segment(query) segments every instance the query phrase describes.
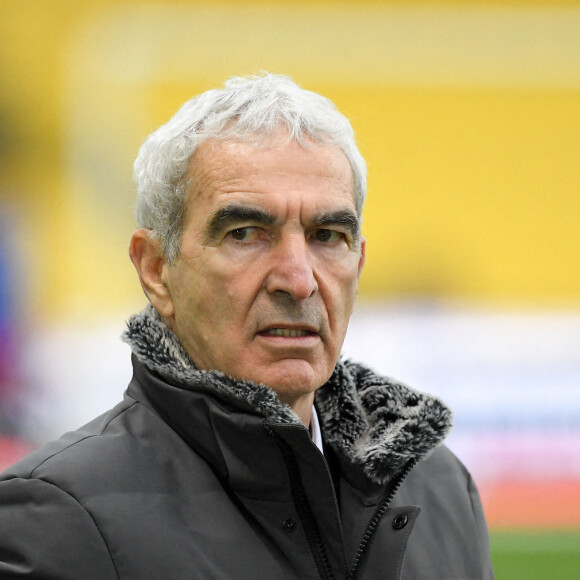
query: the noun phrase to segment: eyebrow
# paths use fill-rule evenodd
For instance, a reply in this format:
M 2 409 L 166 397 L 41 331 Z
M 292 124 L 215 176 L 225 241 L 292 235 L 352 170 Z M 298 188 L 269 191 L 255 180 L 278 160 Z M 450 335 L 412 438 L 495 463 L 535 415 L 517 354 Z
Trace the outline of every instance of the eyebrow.
M 360 222 L 356 214 L 351 209 L 341 209 L 317 215 L 314 220 L 314 225 L 318 227 L 337 226 L 345 227 L 352 237 L 355 242 L 358 242 L 360 235 Z
M 270 225 L 274 223 L 276 219 L 273 214 L 264 210 L 251 206 L 236 204 L 232 204 L 221 208 L 214 212 L 207 224 L 205 231 L 205 238 L 207 242 L 216 239 L 222 231 L 230 227 L 243 223 L 249 223 L 265 225 Z
M 224 230 L 239 224 L 249 223 L 263 225 L 273 225 L 276 221 L 276 216 L 270 212 L 256 207 L 240 204 L 232 204 L 223 207 L 214 212 L 209 220 L 205 229 L 206 244 L 218 238 Z M 360 222 L 356 214 L 351 210 L 347 208 L 318 214 L 314 217 L 313 225 L 320 228 L 338 226 L 346 228 L 356 244 L 360 238 Z

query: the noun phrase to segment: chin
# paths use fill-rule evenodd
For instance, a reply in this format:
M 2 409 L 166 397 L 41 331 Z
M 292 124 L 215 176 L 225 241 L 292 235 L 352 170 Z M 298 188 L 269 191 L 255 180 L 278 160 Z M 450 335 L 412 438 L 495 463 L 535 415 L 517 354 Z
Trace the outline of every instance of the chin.
M 278 369 L 280 372 L 270 374 L 261 381 L 272 389 L 279 395 L 280 399 L 286 402 L 290 399 L 294 399 L 307 394 L 312 393 L 322 386 L 328 379 L 331 373 L 323 372 L 318 369 L 314 369 L 307 363 L 297 365 L 284 365 L 288 367 L 284 369 Z

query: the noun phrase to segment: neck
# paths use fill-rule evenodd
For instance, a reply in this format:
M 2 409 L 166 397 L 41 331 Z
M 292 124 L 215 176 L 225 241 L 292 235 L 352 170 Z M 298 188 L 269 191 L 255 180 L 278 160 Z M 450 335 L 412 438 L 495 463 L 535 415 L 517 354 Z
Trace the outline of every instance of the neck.
M 285 397 L 279 397 L 283 403 L 287 403 L 298 416 L 307 428 L 309 428 L 311 422 L 313 401 L 314 401 L 314 392 L 308 393 L 297 398 Z

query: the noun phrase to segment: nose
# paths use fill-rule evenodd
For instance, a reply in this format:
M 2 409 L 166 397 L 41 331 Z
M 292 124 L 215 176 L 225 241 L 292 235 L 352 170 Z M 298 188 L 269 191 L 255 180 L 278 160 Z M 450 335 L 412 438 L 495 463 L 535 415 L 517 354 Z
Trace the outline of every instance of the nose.
M 312 296 L 318 289 L 318 284 L 314 272 L 312 261 L 307 242 L 303 235 L 296 234 L 280 240 L 272 250 L 270 268 L 265 283 L 266 290 L 272 294 L 278 293 L 289 295 L 295 300 L 304 300 Z

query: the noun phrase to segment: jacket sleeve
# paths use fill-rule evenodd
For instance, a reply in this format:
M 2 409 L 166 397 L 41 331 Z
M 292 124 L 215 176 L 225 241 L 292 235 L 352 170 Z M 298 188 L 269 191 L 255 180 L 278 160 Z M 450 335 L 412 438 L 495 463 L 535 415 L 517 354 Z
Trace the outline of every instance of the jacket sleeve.
M 490 546 L 488 529 L 480 497 L 476 486 L 470 474 L 468 472 L 468 490 L 478 535 L 478 542 L 481 551 L 484 568 L 482 572 L 482 580 L 494 580 L 494 574 L 490 554 Z
M 0 579 L 17 578 L 37 579 L 56 578 L 60 580 L 117 580 L 118 576 L 106 544 L 89 512 L 73 497 L 56 486 L 43 480 L 14 478 L 0 482 Z
M 409 537 L 402 573 L 402 579 L 425 580 L 463 580 L 467 579 L 490 580 L 494 578 L 489 548 L 489 534 L 477 488 L 468 470 L 458 458 L 445 446 L 440 446 L 428 457 L 418 463 L 401 486 L 393 503 L 393 507 L 420 506 L 421 511 Z

